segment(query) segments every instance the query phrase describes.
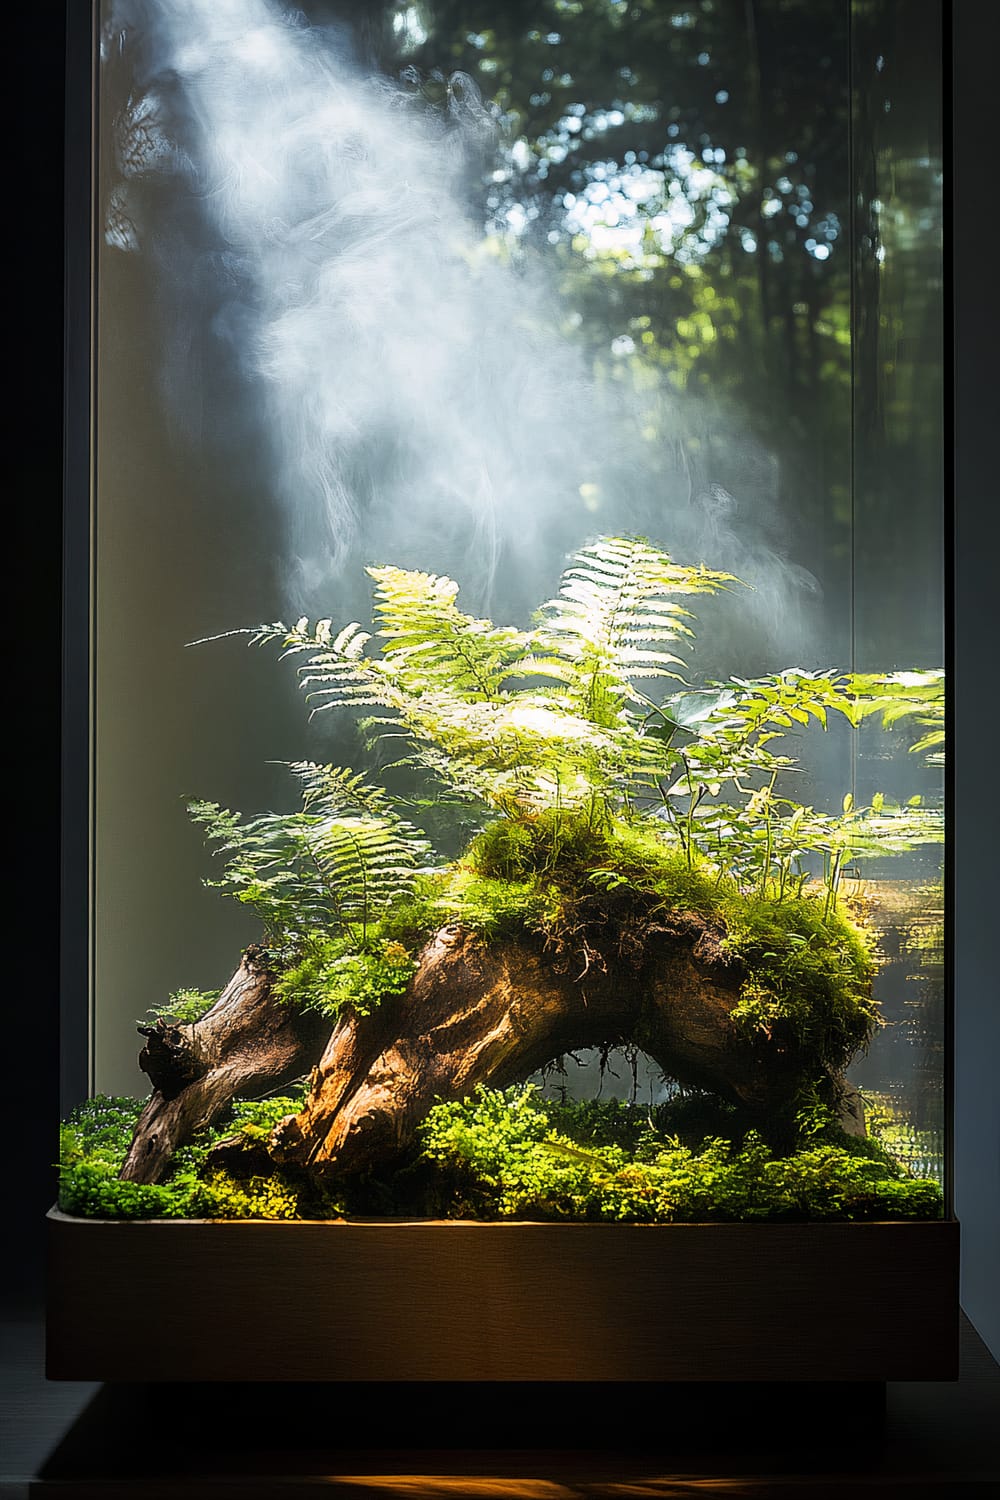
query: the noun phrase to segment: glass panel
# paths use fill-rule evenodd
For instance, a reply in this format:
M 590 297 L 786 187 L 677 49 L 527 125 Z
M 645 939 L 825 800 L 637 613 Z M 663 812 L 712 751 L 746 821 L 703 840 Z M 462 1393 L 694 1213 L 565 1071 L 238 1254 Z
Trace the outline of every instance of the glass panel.
M 171 5 L 107 0 L 102 11 L 97 364 L 95 1081 L 101 1094 L 142 1094 L 134 1027 L 167 1015 L 183 1052 L 198 992 L 221 990 L 242 947 L 262 942 L 294 1003 L 390 1014 L 436 926 L 464 931 L 487 969 L 505 942 L 591 1016 L 545 1034 L 485 1082 L 644 1105 L 663 1149 L 681 1134 L 700 1161 L 710 1136 L 787 1158 L 860 1112 L 840 1073 L 868 1032 L 867 961 L 851 921 L 882 931 L 876 994 L 888 1021 L 850 1075 L 870 1096 L 890 1154 L 916 1129 L 923 1174 L 939 1163 L 941 1008 L 933 944 L 937 856 L 907 798 L 934 805 L 941 773 L 907 752 L 936 708 L 940 651 L 940 148 L 909 129 L 922 49 L 881 34 L 892 6 L 852 16 L 847 0 L 543 5 L 310 3 L 292 13 L 259 0 Z M 394 812 L 327 784 L 299 817 L 291 763 L 306 759 L 361 770 L 394 799 Z M 225 875 L 202 841 L 223 825 L 189 798 L 274 818 L 243 833 L 228 902 L 202 882 Z M 664 972 L 693 994 L 727 993 L 725 1071 L 679 1000 L 658 1001 Z M 320 681 L 360 709 L 308 717 L 293 668 L 319 660 Z M 338 636 L 342 626 L 371 619 L 372 563 L 410 571 L 380 576 L 382 637 Z M 276 631 L 265 653 L 218 635 L 300 615 L 309 625 Z M 635 988 L 619 1019 L 599 1021 L 599 994 Z M 464 620 L 419 572 L 458 580 Z M 894 726 L 848 724 L 881 697 Z M 564 1160 L 600 1174 L 579 1138 Z M 420 898 L 378 907 L 393 880 Z M 427 1079 L 450 1053 L 441 1041 L 424 1060 Z M 890 838 L 916 848 L 885 859 Z
M 854 399 L 854 557 L 853 658 L 858 671 L 924 669 L 940 671 L 943 665 L 944 319 L 942 266 L 943 188 L 941 79 L 933 60 L 939 56 L 943 22 L 938 4 L 856 6 L 852 57 L 856 90 L 854 173 L 857 210 Z M 887 1026 L 854 1074 L 875 1105 L 892 1113 L 898 1146 L 922 1173 L 944 1177 L 944 1073 L 943 901 L 941 847 L 932 842 L 907 855 L 870 865 L 865 872 L 884 911 L 883 959 L 879 991 Z M 929 808 L 941 808 L 945 791 L 941 745 L 907 754 L 894 730 L 861 738 L 855 792 L 864 801 L 879 789 L 896 798 L 922 797 Z M 942 717 L 926 731 L 944 730 Z

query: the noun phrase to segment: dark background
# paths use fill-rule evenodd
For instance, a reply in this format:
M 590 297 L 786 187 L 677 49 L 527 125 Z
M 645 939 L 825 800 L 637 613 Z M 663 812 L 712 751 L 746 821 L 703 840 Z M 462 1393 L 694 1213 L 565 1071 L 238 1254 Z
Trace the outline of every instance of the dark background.
M 5 942 L 14 962 L 5 966 L 3 1173 L 9 1267 L 3 1290 L 11 1312 L 24 1316 L 42 1303 L 42 1219 L 54 1199 L 58 1081 L 59 740 L 62 445 L 64 6 L 38 0 L 17 12 L 6 62 L 15 105 L 14 140 L 5 171 L 7 239 L 15 264 L 7 279 L 7 310 L 15 328 L 8 342 L 8 509 L 15 521 L 8 545 L 7 661 L 14 680 L 6 695 L 7 802 L 15 814 L 7 842 L 7 881 L 13 895 Z M 996 521 L 997 261 L 990 220 L 996 194 L 996 13 L 969 0 L 958 0 L 953 9 L 955 82 L 953 93 L 951 280 L 955 327 L 954 425 L 955 493 L 953 816 L 955 987 L 955 1171 L 958 1213 L 964 1224 L 963 1302 L 970 1316 L 996 1354 L 1000 1349 L 1000 1201 L 1000 1109 L 995 1074 L 1000 1038 L 995 930 L 1000 883 L 996 872 L 998 716 L 994 661 L 1000 532 Z

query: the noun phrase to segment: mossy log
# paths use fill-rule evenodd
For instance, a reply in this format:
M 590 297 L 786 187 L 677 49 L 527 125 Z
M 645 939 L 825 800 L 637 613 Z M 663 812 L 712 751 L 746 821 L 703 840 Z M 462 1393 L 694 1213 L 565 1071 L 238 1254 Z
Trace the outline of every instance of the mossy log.
M 330 1021 L 276 999 L 262 950 L 250 947 L 219 1000 L 195 1026 L 138 1028 L 147 1039 L 139 1060 L 154 1085 L 120 1174 L 125 1181 L 159 1182 L 177 1148 L 220 1117 L 235 1095 L 260 1094 L 313 1069 L 304 1110 L 281 1123 L 271 1143 L 271 1161 L 324 1178 L 353 1175 L 388 1164 L 410 1147 L 418 1126 L 436 1101 L 466 1098 L 479 1084 L 499 1089 L 521 1081 L 566 1052 L 632 1043 L 652 1058 L 667 1076 L 735 1103 L 765 1124 L 788 1112 L 803 1084 L 815 1081 L 815 1058 L 802 1057 L 790 1035 L 748 1033 L 733 1016 L 746 975 L 743 965 L 725 950 L 720 929 L 696 913 L 675 912 L 643 927 L 610 956 L 597 954 L 586 942 L 557 950 L 527 932 L 490 941 L 456 924 L 441 928 L 421 951 L 416 974 L 402 995 L 390 995 L 370 1015 L 344 1014 L 330 1035 Z M 829 1094 L 847 1134 L 865 1134 L 861 1097 L 840 1077 L 829 1078 Z
M 257 1094 L 301 1076 L 313 1066 L 329 1033 L 329 1023 L 314 1013 L 303 1013 L 274 997 L 272 977 L 260 948 L 251 944 L 219 999 L 195 1025 L 182 1027 L 163 1022 L 138 1029 L 147 1039 L 138 1061 L 153 1083 L 153 1092 L 140 1117 L 120 1177 L 131 1182 L 152 1183 L 160 1181 L 175 1151 L 200 1129 L 214 1122 L 237 1094 Z
M 695 913 L 673 913 L 667 920 L 643 926 L 640 943 L 603 960 L 589 948 L 555 954 L 540 939 L 526 934 L 487 941 L 457 925 L 441 929 L 422 950 L 417 973 L 404 993 L 387 998 L 372 1015 L 342 1017 L 321 1058 L 303 1111 L 279 1125 L 270 1147 L 274 1161 L 325 1178 L 353 1175 L 387 1163 L 406 1150 L 434 1101 L 463 1099 L 479 1084 L 497 1088 L 521 1081 L 561 1053 L 632 1041 L 672 1078 L 739 1104 L 763 1122 L 789 1109 L 816 1066 L 799 1055 L 789 1038 L 747 1033 L 733 1017 L 745 971 L 724 949 L 720 930 Z M 839 1079 L 830 1079 L 830 1092 L 847 1133 L 864 1134 L 863 1114 L 856 1092 Z

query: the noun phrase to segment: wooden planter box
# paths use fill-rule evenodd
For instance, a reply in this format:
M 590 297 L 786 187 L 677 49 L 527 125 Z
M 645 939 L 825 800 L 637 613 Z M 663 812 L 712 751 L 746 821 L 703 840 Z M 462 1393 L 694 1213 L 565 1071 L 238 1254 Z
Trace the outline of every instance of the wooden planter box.
M 47 1373 L 53 1379 L 120 1381 L 741 1381 L 872 1382 L 958 1378 L 958 1222 L 643 1225 L 395 1221 L 308 1222 L 77 1219 L 50 1211 Z

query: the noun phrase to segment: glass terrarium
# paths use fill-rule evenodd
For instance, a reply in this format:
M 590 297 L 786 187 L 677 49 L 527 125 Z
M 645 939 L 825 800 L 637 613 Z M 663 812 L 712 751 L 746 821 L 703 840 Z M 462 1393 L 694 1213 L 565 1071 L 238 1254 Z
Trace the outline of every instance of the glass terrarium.
M 513 1379 L 577 1379 L 885 1379 L 948 1375 L 954 1363 L 956 1232 L 948 1201 L 944 857 L 944 509 L 940 6 L 889 3 L 588 0 L 571 4 L 102 0 L 91 18 L 93 140 L 69 248 L 89 327 L 71 322 L 70 610 L 78 621 L 67 704 L 80 784 L 69 814 L 65 1100 L 50 1361 L 54 1374 L 183 1378 L 192 1371 L 183 1328 L 138 1357 L 144 1288 L 200 1306 L 199 1378 Z M 303 1333 L 318 1323 L 336 1327 L 339 1367 Z M 250 1352 L 241 1310 L 267 1293 Z M 839 1308 L 858 1312 L 848 1347 Z

